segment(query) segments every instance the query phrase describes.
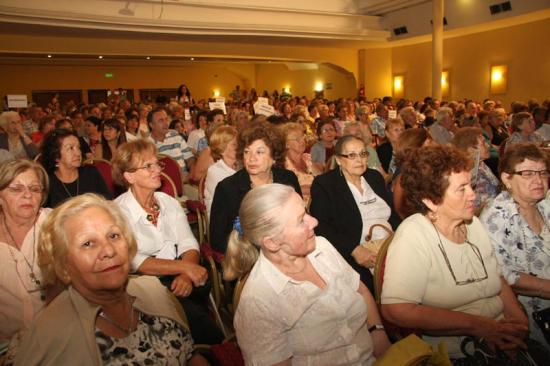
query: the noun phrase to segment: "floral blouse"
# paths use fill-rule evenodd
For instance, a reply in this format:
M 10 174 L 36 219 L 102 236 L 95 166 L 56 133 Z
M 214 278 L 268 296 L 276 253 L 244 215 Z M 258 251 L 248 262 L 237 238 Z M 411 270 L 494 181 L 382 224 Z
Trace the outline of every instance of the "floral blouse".
M 474 184 L 476 196 L 475 206 L 478 208 L 482 207 L 488 200 L 496 197 L 499 192 L 500 181 L 498 179 L 491 170 L 484 162 L 480 162 L 477 172 L 476 180 L 475 180 Z
M 497 196 L 483 211 L 480 218 L 488 232 L 498 261 L 502 268 L 502 275 L 511 286 L 519 280 L 520 273 L 530 274 L 545 279 L 550 279 L 550 202 L 547 198 L 542 200 L 536 205 L 545 221 L 545 225 L 540 235 L 533 232 L 519 212 L 518 206 L 508 192 L 504 191 Z M 524 305 L 530 320 L 531 337 L 546 345 L 544 337 L 532 319 L 532 312 L 550 307 L 550 300 L 520 295 L 518 299 Z

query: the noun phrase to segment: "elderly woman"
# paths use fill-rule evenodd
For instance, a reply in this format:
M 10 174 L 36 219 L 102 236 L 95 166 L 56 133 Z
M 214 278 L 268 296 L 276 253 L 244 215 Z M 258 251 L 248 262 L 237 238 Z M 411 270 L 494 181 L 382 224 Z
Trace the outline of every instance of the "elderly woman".
M 290 187 L 279 184 L 268 184 L 251 190 L 244 198 L 239 213 L 240 223 L 232 233 L 224 264 L 224 274 L 227 279 L 235 278 L 251 270 L 241 296 L 236 312 L 234 322 L 237 338 L 247 365 L 371 365 L 375 357 L 383 353 L 389 345 L 376 305 L 371 295 L 356 273 L 325 238 L 315 236 L 316 219 L 307 214 L 301 197 Z
M 386 123 L 385 130 L 386 142 L 383 143 L 376 148 L 377 154 L 381 162 L 383 169 L 389 174 L 395 173 L 396 166 L 395 163 L 394 154 L 395 146 L 398 140 L 400 135 L 405 131 L 405 125 L 404 121 L 399 118 L 389 119 Z
M 118 146 L 127 141 L 126 139 L 126 135 L 123 124 L 119 120 L 115 119 L 110 119 L 105 121 L 101 126 L 101 142 L 96 147 L 94 154 L 94 158 L 108 160 L 112 160 L 116 152 Z
M 0 283 L 0 290 L 2 294 L 0 298 L 0 345 L 4 346 L 14 337 L 12 345 L 18 344 L 19 332 L 26 330 L 30 327 L 33 321 L 43 308 L 46 295 L 41 272 L 38 266 L 36 248 L 43 221 L 51 210 L 39 208 L 45 200 L 48 189 L 48 180 L 46 172 L 39 164 L 26 160 L 21 159 L 7 162 L 0 164 L 0 256 L 1 260 Z
M 251 189 L 269 183 L 280 183 L 292 186 L 301 196 L 301 189 L 296 175 L 291 171 L 273 166 L 277 163 L 282 165 L 284 147 L 282 138 L 275 127 L 269 124 L 253 124 L 239 134 L 237 156 L 243 163 L 243 168 L 223 180 L 217 185 L 213 199 L 210 217 L 210 232 L 211 244 L 214 249 L 222 253 L 226 250 L 228 237 L 238 216 L 239 208 L 244 195 Z
M 303 197 L 305 203 L 309 202 L 310 194 L 310 188 L 315 176 L 323 171 L 314 171 L 310 154 L 305 153 L 306 145 L 305 127 L 302 124 L 291 122 L 282 126 L 281 129 L 286 142 L 285 163 L 285 168 L 295 173 L 299 181 Z
M 506 188 L 483 211 L 480 218 L 487 229 L 505 279 L 519 295 L 519 299 L 527 311 L 530 318 L 531 337 L 548 346 L 540 328 L 533 323 L 532 312 L 550 307 L 550 253 L 547 246 L 550 241 L 550 202 L 545 198 L 547 194 L 550 162 L 546 153 L 532 144 L 518 144 L 510 147 L 501 159 L 500 166 L 501 178 Z
M 394 214 L 390 223 L 390 217 L 393 213 L 391 201 L 385 187 L 384 179 L 378 171 L 367 168 L 368 153 L 364 141 L 354 136 L 348 135 L 339 139 L 335 148 L 335 154 L 338 168 L 315 178 L 311 188 L 311 198 L 310 213 L 320 222 L 315 231 L 317 235 L 327 238 L 336 248 L 347 262 L 361 275 L 361 280 L 373 291 L 373 284 L 372 275 L 368 268 L 373 268 L 377 254 L 359 244 L 363 243 L 372 226 L 376 224 L 384 226 L 386 230 L 378 226 L 373 228 L 372 240 L 384 239 L 392 229 L 393 224 L 397 224 L 397 218 Z
M 427 342 L 436 345 L 442 340 L 447 341 L 450 359 L 457 360 L 466 357 L 462 343 L 465 336 L 479 338 L 502 350 L 513 350 L 520 346 L 524 346 L 523 339 L 528 329 L 527 319 L 508 284 L 502 279 L 487 233 L 478 219 L 474 216 L 475 204 L 475 194 L 471 186 L 471 163 L 467 156 L 452 147 L 438 146 L 427 146 L 411 152 L 402 169 L 402 183 L 406 198 L 417 213 L 403 221 L 396 232 L 387 254 L 381 299 L 383 317 L 401 327 L 420 329 Z
M 153 277 L 144 276 L 128 280 L 131 259 L 136 252 L 136 242 L 121 212 L 115 204 L 93 194 L 85 194 L 68 201 L 54 210 L 44 222 L 39 242 L 39 262 L 46 284 L 64 283 L 65 288 L 45 309 L 24 339 L 14 365 L 65 365 L 69 364 L 92 365 L 127 363 L 138 364 L 180 364 L 201 365 L 203 360 L 192 356 L 192 340 L 184 320 L 184 315 L 170 293 Z
M 219 182 L 235 173 L 239 167 L 239 163 L 237 159 L 237 138 L 238 132 L 233 126 L 220 126 L 214 131 L 210 137 L 209 147 L 212 157 L 216 162 L 208 168 L 206 175 L 204 187 L 204 199 L 207 210 L 207 214 L 210 215 L 211 208 L 215 190 Z
M 500 190 L 500 183 L 498 179 L 484 161 L 489 158 L 489 146 L 483 135 L 483 129 L 474 127 L 463 127 L 456 132 L 451 143 L 456 148 L 463 151 L 472 158 L 474 165 L 472 171 L 472 180 L 471 184 L 476 194 L 475 208 L 478 210 L 483 207 L 487 202 L 498 194 Z
M 506 149 L 513 144 L 517 143 L 526 142 L 531 142 L 540 144 L 544 140 L 542 136 L 536 132 L 535 122 L 531 114 L 527 112 L 521 112 L 513 115 L 511 124 L 512 130 L 512 134 L 508 140 L 506 144 Z
M 207 277 L 206 270 L 198 264 L 200 259 L 198 244 L 190 228 L 185 214 L 179 202 L 166 194 L 156 191 L 161 185 L 161 174 L 164 164 L 157 159 L 157 150 L 151 142 L 141 139 L 120 146 L 113 162 L 113 179 L 120 185 L 128 188 L 127 192 L 121 195 L 115 200 L 126 217 L 137 241 L 137 253 L 130 265 L 133 272 L 161 277 L 161 281 L 178 297 L 187 314 L 193 338 L 199 343 L 219 343 L 224 338 L 208 316 L 206 306 L 202 303 Z
M 88 192 L 101 194 L 108 199 L 112 199 L 112 194 L 99 172 L 94 166 L 88 165 L 82 166 L 82 157 L 79 140 L 75 132 L 64 129 L 55 129 L 46 135 L 42 147 L 42 163 L 49 175 L 50 187 L 48 197 L 46 204 L 47 207 L 55 207 L 66 199 Z
M 33 159 L 38 153 L 38 149 L 29 136 L 25 134 L 21 121 L 21 118 L 17 112 L 11 111 L 0 113 L 0 148 L 8 151 L 16 158 L 20 158 Z
M 381 163 L 378 157 L 376 150 L 372 147 L 373 137 L 369 126 L 357 121 L 353 121 L 346 124 L 343 131 L 343 135 L 352 135 L 357 137 L 361 139 L 365 142 L 366 148 L 369 154 L 369 157 L 367 162 L 368 168 L 377 170 L 385 177 L 386 173 L 382 167 Z
M 320 140 L 311 147 L 311 154 L 313 166 L 317 171 L 323 172 L 327 163 L 334 153 L 334 148 L 336 137 L 336 128 L 333 121 L 323 121 L 318 123 L 317 131 L 317 135 Z

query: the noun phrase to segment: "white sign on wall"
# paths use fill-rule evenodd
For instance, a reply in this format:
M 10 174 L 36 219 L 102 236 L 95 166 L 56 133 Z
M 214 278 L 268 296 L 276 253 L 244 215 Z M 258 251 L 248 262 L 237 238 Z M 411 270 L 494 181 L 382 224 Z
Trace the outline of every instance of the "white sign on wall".
M 27 108 L 28 104 L 27 97 L 27 95 L 7 95 L 7 98 L 8 108 Z

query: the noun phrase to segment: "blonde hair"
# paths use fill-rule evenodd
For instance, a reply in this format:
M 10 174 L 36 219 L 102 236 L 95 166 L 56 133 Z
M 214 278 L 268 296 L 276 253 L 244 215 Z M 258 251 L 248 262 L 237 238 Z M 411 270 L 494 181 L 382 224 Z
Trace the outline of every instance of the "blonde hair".
M 242 235 L 237 231 L 233 230 L 230 235 L 223 263 L 223 267 L 224 279 L 229 280 L 235 279 L 242 276 L 251 270 L 257 259 L 259 254 L 258 250 L 264 238 L 269 237 L 276 237 L 281 234 L 284 228 L 284 223 L 278 212 L 287 201 L 292 193 L 295 192 L 293 188 L 286 185 L 274 183 L 261 186 L 253 189 L 246 194 L 241 204 L 239 212 L 239 216 Z
M 91 193 L 88 193 L 74 197 L 68 200 L 53 210 L 43 223 L 41 227 L 37 248 L 38 264 L 41 270 L 45 284 L 50 285 L 57 283 L 57 279 L 66 284 L 71 281 L 65 268 L 66 264 L 67 251 L 70 244 L 68 241 L 65 224 L 67 220 L 74 217 L 86 209 L 94 207 L 100 208 L 110 215 L 114 222 L 120 229 L 128 247 L 129 261 L 133 258 L 137 250 L 137 244 L 133 234 L 117 204 L 112 201 L 109 201 L 99 195 Z
M 124 178 L 124 173 L 130 171 L 135 168 L 136 165 L 140 165 L 143 161 L 143 155 L 150 154 L 156 156 L 157 154 L 157 149 L 153 143 L 144 139 L 139 139 L 122 144 L 117 147 L 115 155 L 112 161 L 112 173 L 113 179 L 119 186 L 129 187 L 130 183 Z
M 19 115 L 17 112 L 13 111 L 5 111 L 0 114 L 0 128 L 1 128 L 7 132 L 7 128 L 9 124 L 9 118 L 12 117 L 19 117 Z
M 4 162 L 0 164 L 0 191 L 4 190 L 18 175 L 30 170 L 34 171 L 38 178 L 42 187 L 42 193 L 40 205 L 44 204 L 46 200 L 49 189 L 49 181 L 48 176 L 42 165 L 32 161 L 24 159 L 18 159 Z
M 238 133 L 235 127 L 226 125 L 221 125 L 216 128 L 210 136 L 209 141 L 209 146 L 211 150 L 211 154 L 214 160 L 216 161 L 222 158 L 222 154 L 226 149 L 228 145 L 233 139 L 237 137 Z

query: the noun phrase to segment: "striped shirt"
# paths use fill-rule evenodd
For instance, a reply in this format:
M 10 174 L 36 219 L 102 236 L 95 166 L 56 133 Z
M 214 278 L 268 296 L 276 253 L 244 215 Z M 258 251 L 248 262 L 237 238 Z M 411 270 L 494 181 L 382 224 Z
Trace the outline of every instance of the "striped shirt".
M 169 130 L 165 137 L 163 141 L 157 141 L 150 136 L 149 135 L 149 140 L 154 143 L 157 149 L 159 154 L 163 154 L 171 157 L 178 162 L 183 172 L 187 172 L 185 160 L 192 158 L 193 154 L 191 148 L 187 144 L 183 138 L 174 130 Z

